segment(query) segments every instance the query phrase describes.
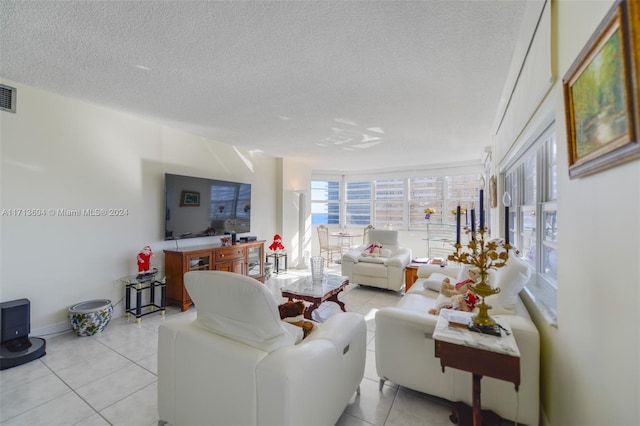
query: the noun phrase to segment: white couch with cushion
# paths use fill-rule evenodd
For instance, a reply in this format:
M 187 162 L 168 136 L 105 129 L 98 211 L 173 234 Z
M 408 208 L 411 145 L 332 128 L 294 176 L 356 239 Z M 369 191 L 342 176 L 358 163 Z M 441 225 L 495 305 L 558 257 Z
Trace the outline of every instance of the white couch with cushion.
M 366 346 L 366 328 L 363 316 L 355 313 L 339 313 L 320 324 L 302 341 L 302 328 L 281 321 L 276 300 L 268 288 L 257 280 L 235 273 L 216 271 L 193 271 L 185 274 L 185 285 L 196 307 L 196 314 L 168 321 L 159 327 L 158 356 L 158 406 L 160 423 L 168 422 L 173 425 L 320 425 L 335 424 L 363 378 Z
M 418 279 L 396 306 L 383 308 L 377 311 L 375 321 L 376 366 L 381 388 L 386 380 L 414 390 L 444 398 L 453 402 L 460 401 L 472 406 L 472 373 L 447 367 L 443 374 L 439 358 L 435 357 L 432 335 L 438 316 L 427 313 L 432 308 L 436 308 L 442 297 L 437 290 L 444 277 L 448 276 L 452 285 L 468 278 L 466 268 L 451 265 L 444 267 L 433 265 L 422 265 L 418 270 Z M 486 298 L 487 303 L 493 307 L 488 313 L 494 317 L 504 319 L 510 324 L 521 355 L 520 363 L 521 381 L 519 392 L 515 391 L 514 384 L 485 376 L 481 382 L 481 408 L 492 410 L 502 417 L 521 424 L 539 425 L 540 336 L 519 295 L 530 277 L 530 269 L 523 260 L 512 255 L 504 268 L 490 272 L 489 283 L 501 288 L 501 292 Z
M 366 244 L 359 246 L 342 255 L 342 275 L 349 277 L 350 283 L 353 283 L 397 291 L 401 290 L 404 284 L 404 269 L 410 263 L 412 256 L 411 249 L 398 246 L 398 232 L 391 230 L 377 230 L 373 229 L 368 232 L 368 243 L 378 242 L 382 247 L 377 253 L 368 253 Z

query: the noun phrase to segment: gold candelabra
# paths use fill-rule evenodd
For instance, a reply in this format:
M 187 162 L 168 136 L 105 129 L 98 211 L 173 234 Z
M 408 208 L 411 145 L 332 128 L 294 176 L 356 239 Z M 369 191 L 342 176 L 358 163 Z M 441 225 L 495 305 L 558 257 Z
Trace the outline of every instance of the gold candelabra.
M 454 253 L 448 256 L 448 260 L 472 266 L 477 269 L 480 278 L 480 282 L 469 285 L 469 289 L 474 293 L 481 297 L 481 303 L 477 305 L 479 309 L 479 313 L 472 317 L 473 324 L 481 330 L 493 329 L 497 323 L 489 316 L 488 311 L 492 306 L 485 304 L 485 297 L 496 294 L 500 292 L 500 288 L 492 288 L 487 282 L 488 274 L 489 270 L 501 268 L 505 266 L 509 256 L 510 243 L 506 243 L 503 250 L 499 247 L 497 242 L 493 240 L 485 241 L 486 228 L 481 228 L 477 231 L 465 228 L 465 233 L 469 235 L 469 242 L 464 249 L 460 242 L 456 242 L 454 246 L 456 250 Z

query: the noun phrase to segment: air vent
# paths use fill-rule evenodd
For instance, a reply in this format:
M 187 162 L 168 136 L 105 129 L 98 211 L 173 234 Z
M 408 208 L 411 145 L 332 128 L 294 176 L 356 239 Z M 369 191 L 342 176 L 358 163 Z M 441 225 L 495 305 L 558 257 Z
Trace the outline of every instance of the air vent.
M 11 87 L 0 84 L 0 110 L 15 113 L 16 111 L 16 88 Z

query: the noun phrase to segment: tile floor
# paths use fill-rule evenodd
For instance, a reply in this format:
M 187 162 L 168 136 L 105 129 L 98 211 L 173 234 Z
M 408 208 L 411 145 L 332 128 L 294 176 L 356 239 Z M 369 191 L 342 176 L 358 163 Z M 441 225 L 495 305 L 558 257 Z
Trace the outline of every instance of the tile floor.
M 0 372 L 0 424 L 37 426 L 42 425 L 134 425 L 150 426 L 157 424 L 157 329 L 162 322 L 183 315 L 193 314 L 194 307 L 183 313 L 174 307 L 168 307 L 166 318 L 156 314 L 145 316 L 139 326 L 123 317 L 114 317 L 104 331 L 90 337 L 78 337 L 72 332 L 47 338 L 47 354 L 38 360 Z M 392 425 L 412 426 L 450 425 L 448 402 L 387 383 L 381 392 L 378 388 L 378 378 L 375 367 L 374 314 L 377 309 L 395 304 L 401 294 L 354 285 L 350 285 L 339 297 L 346 305 L 347 310 L 363 314 L 367 320 L 368 342 L 365 374 L 361 387 L 361 394 L 352 398 L 337 424 L 341 426 Z M 297 274 L 310 272 L 291 270 L 266 281 L 270 288 L 280 297 L 279 290 L 283 280 L 292 279 Z M 321 315 L 329 315 L 337 305 L 330 303 L 318 310 Z M 99 363 L 90 363 L 97 358 L 101 359 Z

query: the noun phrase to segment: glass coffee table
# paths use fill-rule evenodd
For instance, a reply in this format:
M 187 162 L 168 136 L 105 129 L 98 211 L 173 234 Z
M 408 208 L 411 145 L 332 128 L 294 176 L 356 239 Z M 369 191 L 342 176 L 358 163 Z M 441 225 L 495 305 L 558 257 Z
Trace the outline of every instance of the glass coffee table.
M 326 274 L 321 282 L 313 282 L 311 276 L 303 277 L 288 284 L 284 285 L 281 289 L 283 297 L 287 297 L 289 301 L 296 300 L 311 302 L 311 305 L 306 308 L 304 312 L 305 319 L 312 319 L 312 314 L 323 302 L 328 301 L 335 302 L 343 312 L 346 312 L 345 305 L 338 299 L 338 295 L 349 284 L 349 280 L 347 276 L 343 276 Z

